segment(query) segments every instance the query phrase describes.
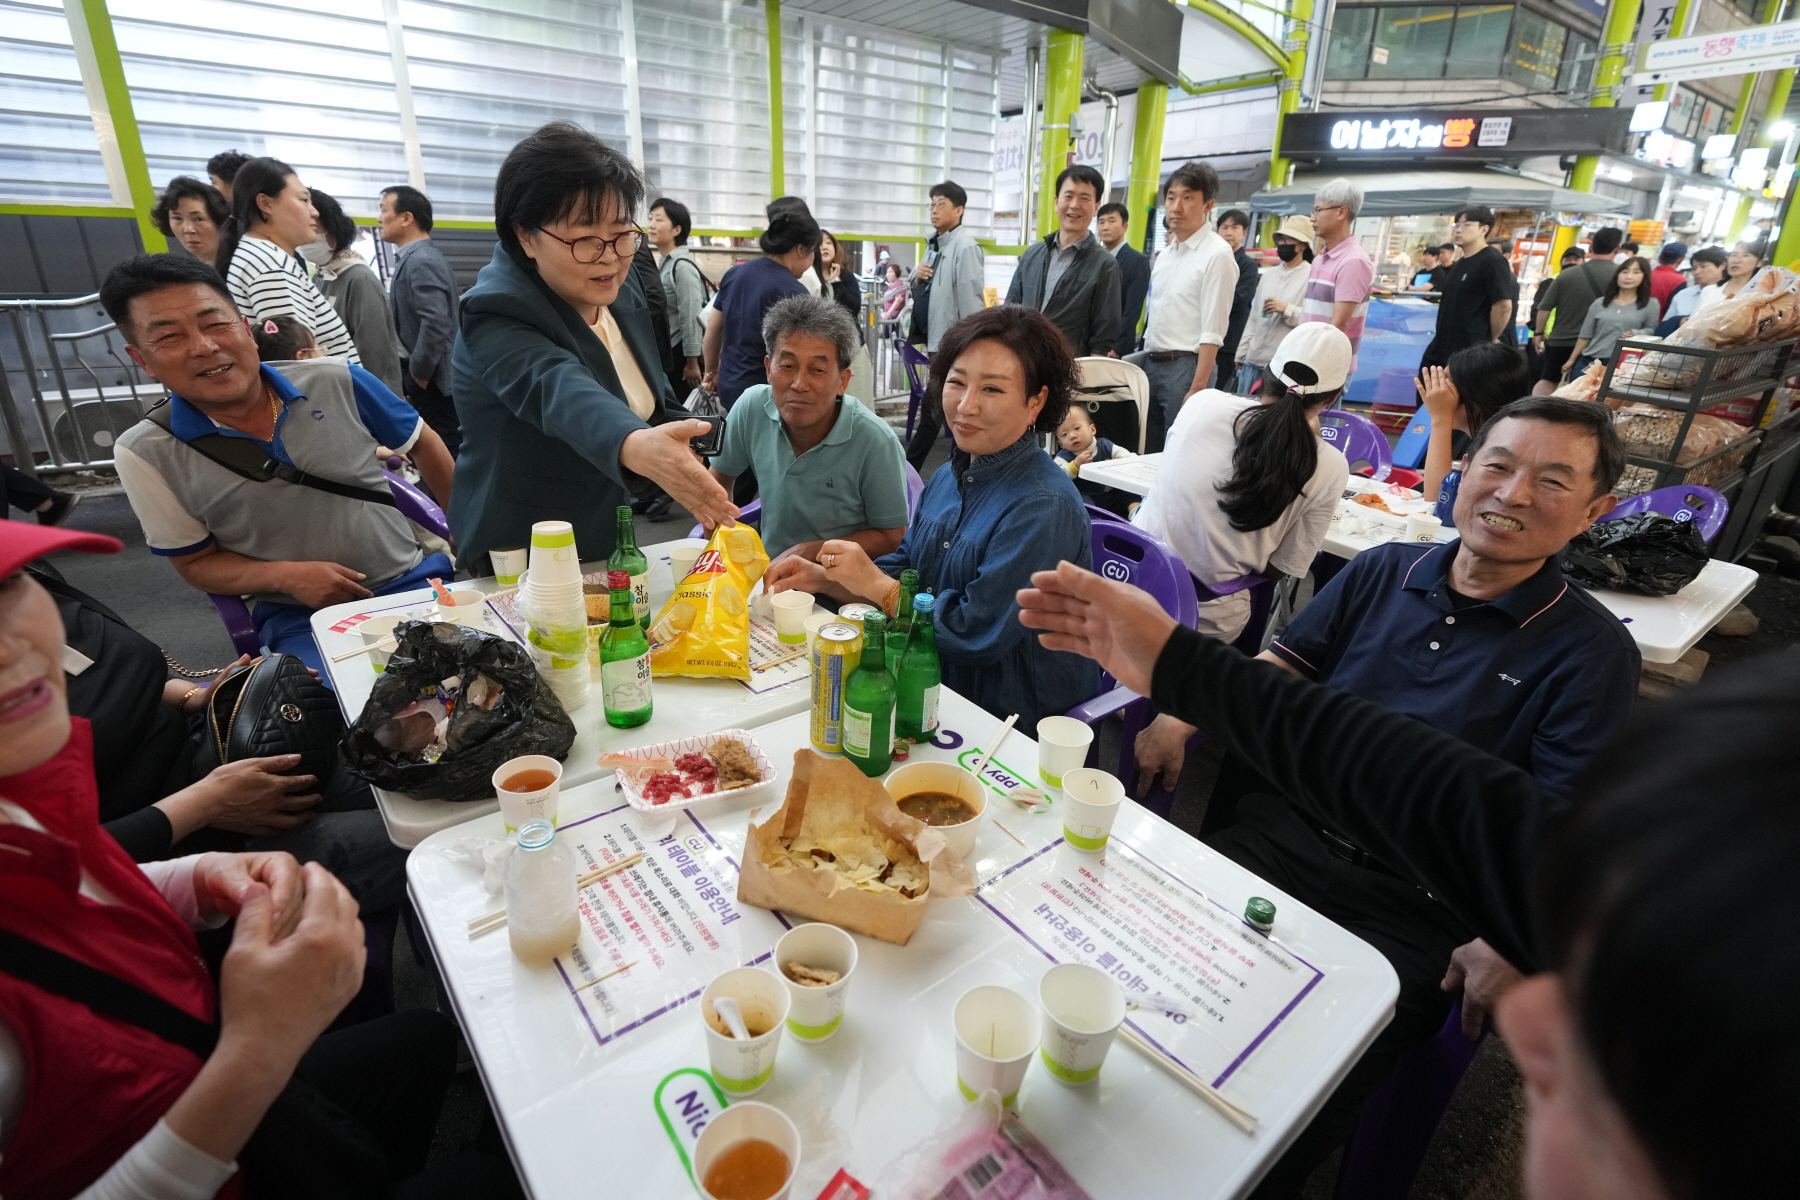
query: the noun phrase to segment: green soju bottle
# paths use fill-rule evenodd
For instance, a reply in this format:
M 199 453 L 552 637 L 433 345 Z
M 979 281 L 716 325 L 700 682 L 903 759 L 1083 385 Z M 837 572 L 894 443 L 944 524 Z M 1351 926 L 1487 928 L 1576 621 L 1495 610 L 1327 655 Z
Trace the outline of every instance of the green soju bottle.
M 648 567 L 647 559 L 636 546 L 635 531 L 629 506 L 619 506 L 617 510 L 616 548 L 608 560 L 608 571 L 626 571 L 630 578 L 630 590 L 637 622 L 647 630 L 650 620 L 650 602 L 647 577 Z
M 890 672 L 897 676 L 902 656 L 913 621 L 913 599 L 918 587 L 919 577 L 916 569 L 908 568 L 901 572 L 899 599 L 895 617 L 888 627 L 887 640 L 887 660 Z
M 648 637 L 637 620 L 634 608 L 631 575 L 623 569 L 613 569 L 608 576 L 611 599 L 610 622 L 600 641 L 601 685 L 604 715 L 608 725 L 625 728 L 640 726 L 650 719 L 653 711 L 651 673 Z
M 933 621 L 934 597 L 929 593 L 923 593 L 914 598 L 914 619 L 912 633 L 897 670 L 897 688 L 895 736 L 918 743 L 927 740 L 937 725 L 938 696 L 941 677 Z
M 867 776 L 879 776 L 887 770 L 892 758 L 896 688 L 894 676 L 887 670 L 885 652 L 887 619 L 881 612 L 872 612 L 864 617 L 864 646 L 858 667 L 845 684 L 842 708 L 842 746 L 844 755 Z

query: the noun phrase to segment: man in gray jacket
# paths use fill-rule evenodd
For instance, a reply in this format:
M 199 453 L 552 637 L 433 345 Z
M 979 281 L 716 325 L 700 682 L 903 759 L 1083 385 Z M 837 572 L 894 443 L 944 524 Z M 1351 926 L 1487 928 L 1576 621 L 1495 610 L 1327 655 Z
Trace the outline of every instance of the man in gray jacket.
M 934 354 L 944 334 L 953 324 L 983 308 L 985 253 L 962 223 L 967 201 L 966 191 L 953 181 L 945 181 L 931 187 L 929 217 L 935 232 L 927 239 L 925 257 L 913 276 L 914 338 L 922 333 L 927 354 Z M 941 431 L 942 414 L 932 406 L 922 405 L 907 453 L 908 461 L 919 471 Z
M 461 448 L 461 433 L 451 391 L 451 353 L 457 333 L 457 305 L 460 294 L 450 265 L 429 237 L 433 222 L 431 202 L 424 194 L 409 186 L 391 186 L 382 192 L 379 225 L 381 239 L 399 248 L 396 268 L 389 288 L 400 352 L 405 396 L 454 456 Z
M 1006 301 L 1037 308 L 1062 330 L 1074 356 L 1113 355 L 1122 318 L 1120 266 L 1090 230 L 1106 185 L 1097 169 L 1078 164 L 1064 169 L 1057 178 L 1056 212 L 1060 228 L 1028 249 L 1017 266 Z

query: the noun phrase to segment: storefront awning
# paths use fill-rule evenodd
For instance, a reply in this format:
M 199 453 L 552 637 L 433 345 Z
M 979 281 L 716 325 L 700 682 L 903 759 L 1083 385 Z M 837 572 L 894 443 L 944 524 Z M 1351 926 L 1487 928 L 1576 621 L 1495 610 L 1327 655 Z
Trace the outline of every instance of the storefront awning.
M 1628 201 L 1540 182 L 1536 180 L 1495 171 L 1466 170 L 1460 171 L 1421 171 L 1344 175 L 1362 186 L 1365 199 L 1359 217 L 1376 217 L 1452 213 L 1467 207 L 1484 206 L 1497 210 L 1515 209 L 1592 214 L 1628 212 L 1631 205 Z M 1310 173 L 1288 185 L 1255 193 L 1250 200 L 1250 207 L 1257 212 L 1281 215 L 1310 215 L 1317 188 L 1340 174 Z

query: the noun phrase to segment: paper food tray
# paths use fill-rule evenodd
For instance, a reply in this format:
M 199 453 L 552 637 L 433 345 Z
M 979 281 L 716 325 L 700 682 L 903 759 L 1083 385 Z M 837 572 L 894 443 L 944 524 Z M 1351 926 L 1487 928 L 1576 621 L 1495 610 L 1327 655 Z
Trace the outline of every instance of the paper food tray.
M 665 742 L 629 748 L 619 753 L 641 758 L 664 757 L 673 760 L 687 753 L 704 751 L 716 741 L 727 738 L 739 740 L 751 754 L 763 776 L 760 782 L 728 791 L 717 791 L 661 804 L 654 804 L 644 796 L 636 784 L 620 772 L 615 775 L 618 786 L 634 809 L 646 812 L 674 812 L 723 797 L 739 798 L 764 796 L 779 779 L 779 773 L 756 740 L 747 730 L 736 728 L 716 731 Z

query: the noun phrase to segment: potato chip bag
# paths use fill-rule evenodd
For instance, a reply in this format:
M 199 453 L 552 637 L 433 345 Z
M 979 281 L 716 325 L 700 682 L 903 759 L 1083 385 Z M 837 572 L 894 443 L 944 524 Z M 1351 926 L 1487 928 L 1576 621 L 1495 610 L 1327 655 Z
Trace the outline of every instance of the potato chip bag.
M 741 524 L 717 527 L 691 570 L 649 627 L 652 675 L 750 679 L 749 597 L 770 562 L 755 528 Z

